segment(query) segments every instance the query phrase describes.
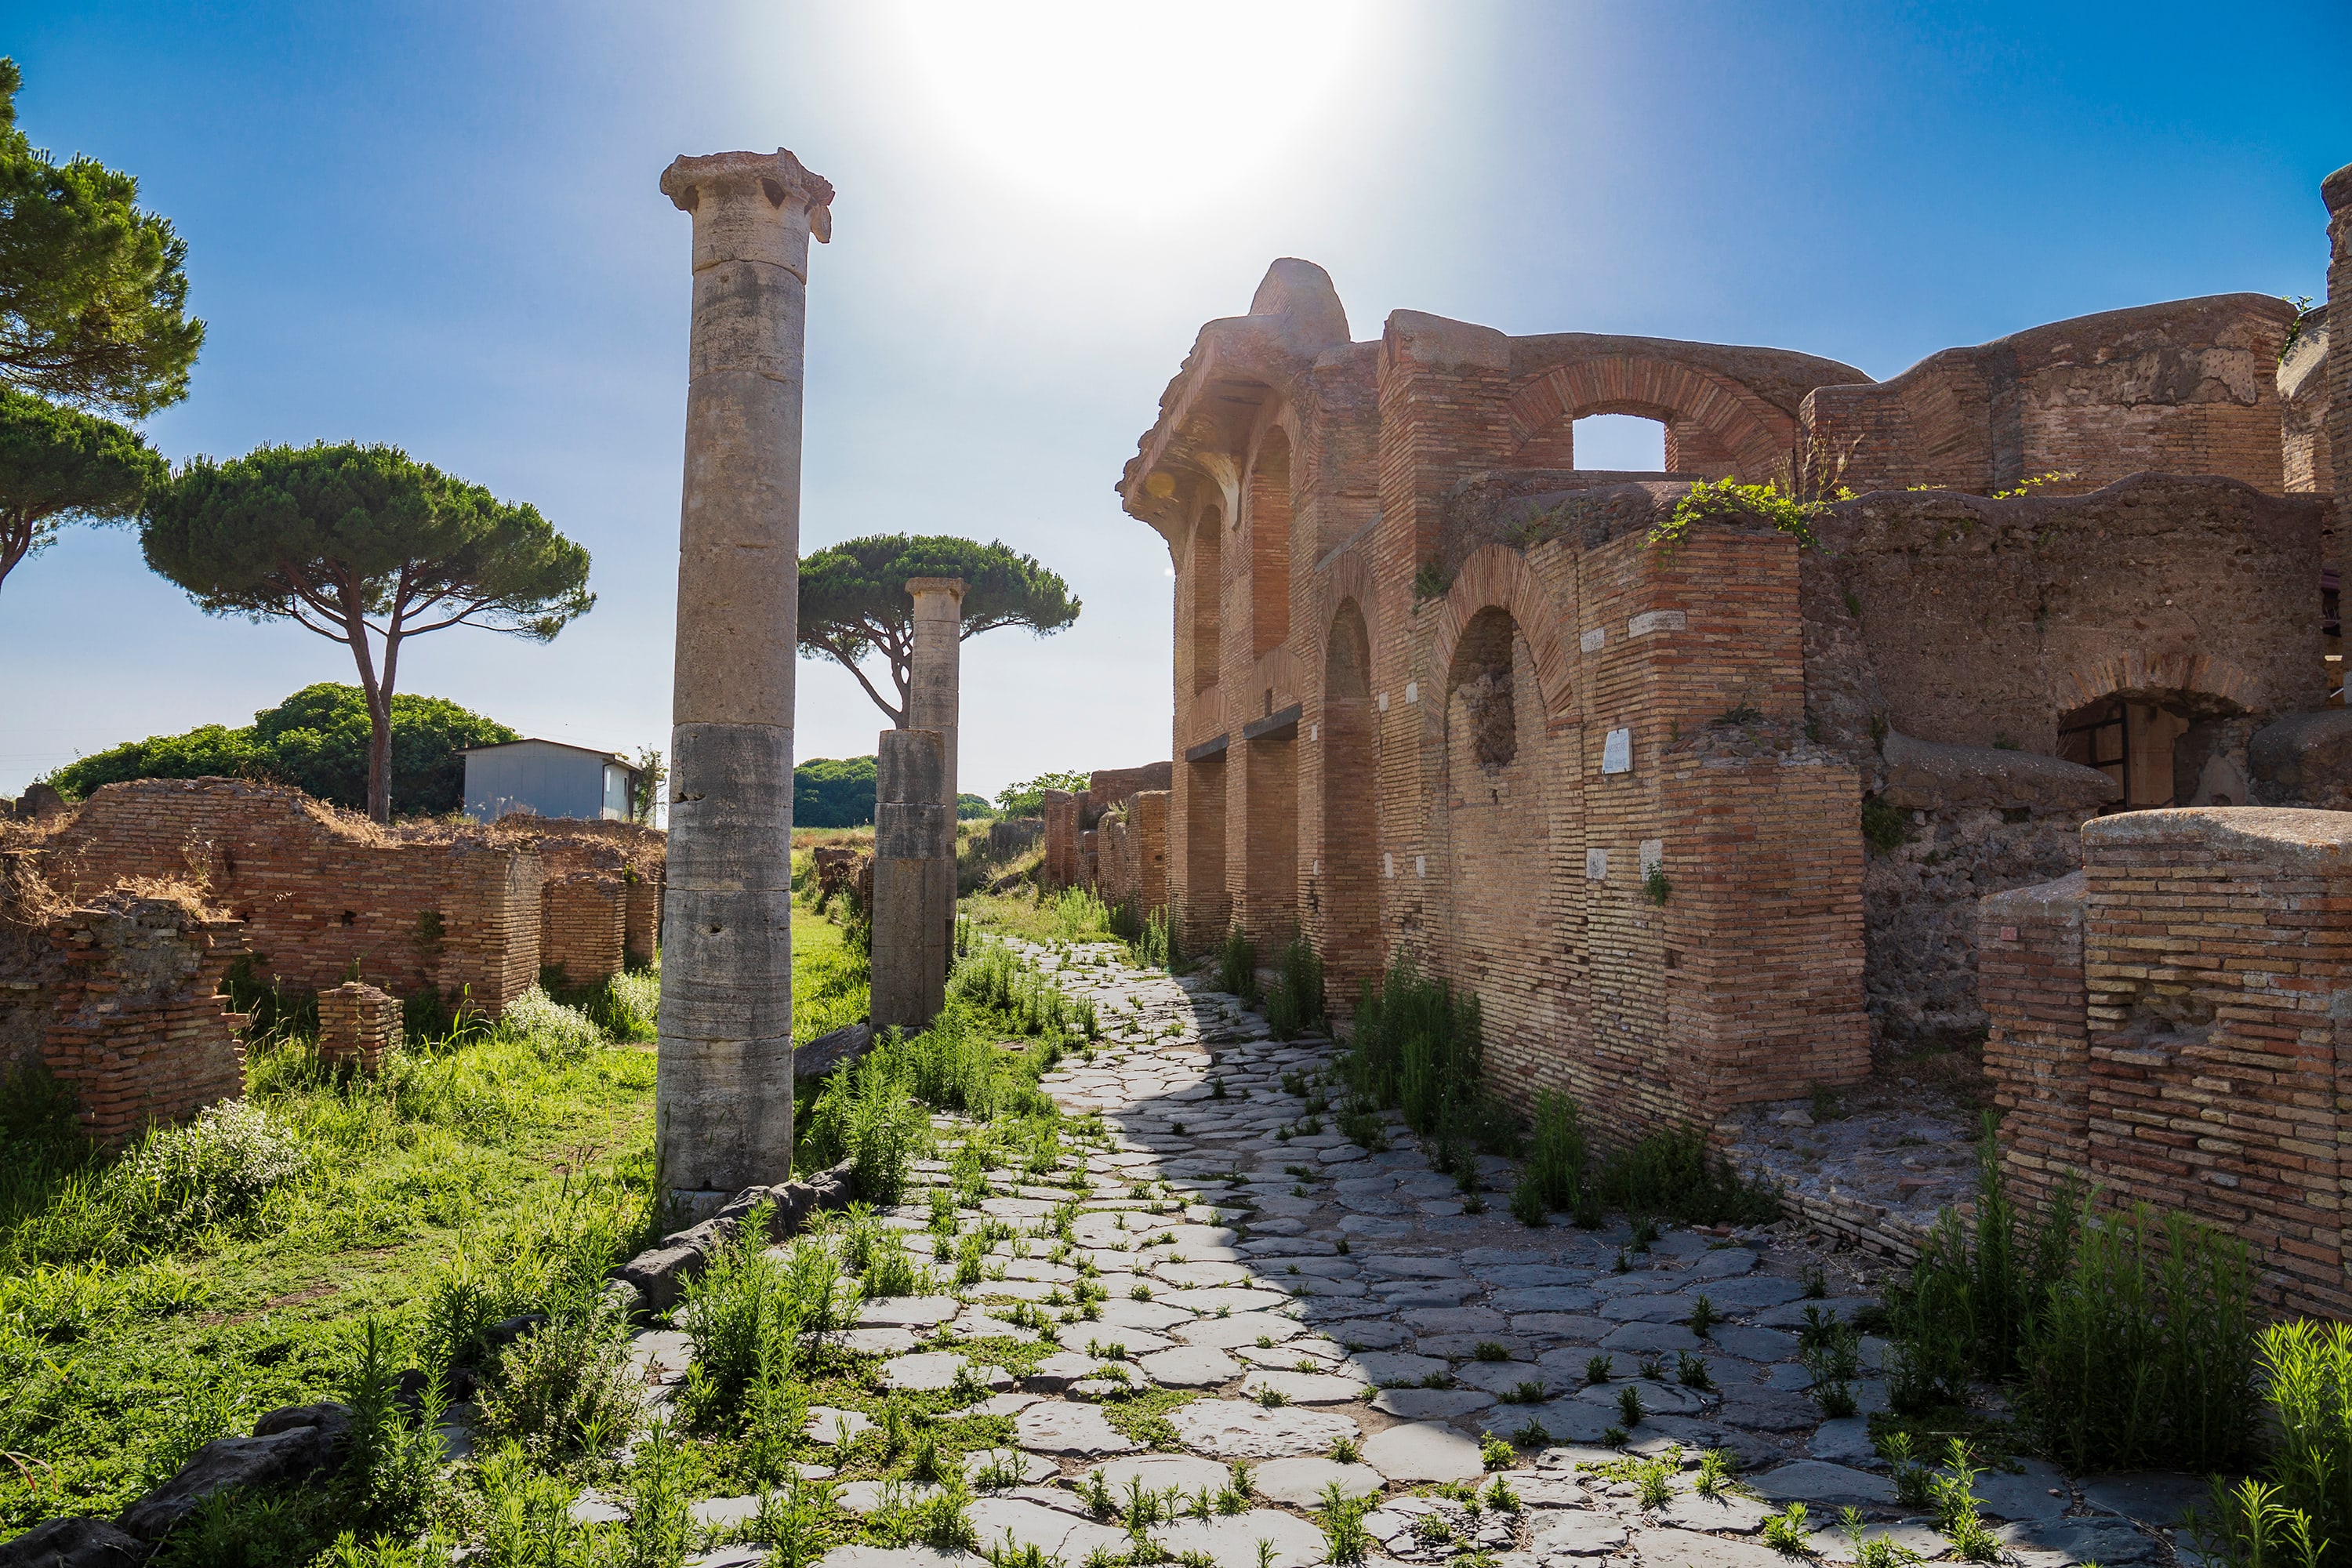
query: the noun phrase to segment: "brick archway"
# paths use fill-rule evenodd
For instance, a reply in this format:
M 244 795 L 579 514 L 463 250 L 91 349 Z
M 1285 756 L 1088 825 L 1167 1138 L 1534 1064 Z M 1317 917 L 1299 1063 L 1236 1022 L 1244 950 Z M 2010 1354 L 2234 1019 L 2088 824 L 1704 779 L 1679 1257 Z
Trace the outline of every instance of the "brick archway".
M 1545 718 L 1557 721 L 1570 711 L 1573 699 L 1569 663 L 1559 632 L 1562 611 L 1518 552 L 1500 543 L 1484 546 L 1464 561 L 1441 607 L 1433 630 L 1431 656 L 1426 667 L 1434 680 L 1442 682 L 1454 666 L 1456 650 L 1465 630 L 1482 611 L 1496 607 L 1508 614 L 1533 657 Z M 1441 689 L 1423 704 L 1432 726 L 1443 725 L 1446 696 Z
M 2068 713 L 2118 691 L 2182 691 L 2222 699 L 2244 711 L 2259 711 L 2265 704 L 2263 685 L 2247 670 L 2230 660 L 2193 651 L 2179 649 L 2162 652 L 2131 650 L 2089 660 L 2067 669 L 2053 681 L 2052 696 L 2055 712 Z
M 1631 414 L 1661 421 L 1688 447 L 1706 447 L 1724 455 L 1745 481 L 1761 481 L 1787 458 L 1797 436 L 1794 420 L 1752 391 L 1716 371 L 1652 355 L 1617 353 L 1591 356 L 1551 367 L 1515 388 L 1508 406 L 1517 449 L 1522 452 L 1576 419 L 1597 414 Z

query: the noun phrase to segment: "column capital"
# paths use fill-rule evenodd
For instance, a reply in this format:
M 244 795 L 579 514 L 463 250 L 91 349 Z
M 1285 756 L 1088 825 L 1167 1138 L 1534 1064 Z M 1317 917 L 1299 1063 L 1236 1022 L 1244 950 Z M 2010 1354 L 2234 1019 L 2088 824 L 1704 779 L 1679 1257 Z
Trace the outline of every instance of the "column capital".
M 780 210 L 795 202 L 806 214 L 810 232 L 820 243 L 830 242 L 830 206 L 835 193 L 828 181 L 808 170 L 791 152 L 779 148 L 773 153 L 731 152 L 703 155 L 678 155 L 662 174 L 658 187 L 682 211 L 697 215 L 706 197 L 724 202 L 762 198 L 770 208 Z
M 968 590 L 968 584 L 960 577 L 919 576 L 908 579 L 906 584 L 906 591 L 912 596 L 919 599 L 924 594 L 941 593 L 950 595 L 959 604 Z

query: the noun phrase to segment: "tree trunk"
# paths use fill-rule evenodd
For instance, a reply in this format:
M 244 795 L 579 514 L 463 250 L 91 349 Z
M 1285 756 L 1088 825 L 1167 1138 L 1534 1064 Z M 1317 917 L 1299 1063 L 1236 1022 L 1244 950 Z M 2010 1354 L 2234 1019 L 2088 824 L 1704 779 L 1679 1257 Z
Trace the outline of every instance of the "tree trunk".
M 387 824 L 391 821 L 389 795 L 392 744 L 392 730 L 389 708 L 390 694 L 378 689 L 368 691 L 367 698 L 372 727 L 369 752 L 368 814 L 376 823 Z

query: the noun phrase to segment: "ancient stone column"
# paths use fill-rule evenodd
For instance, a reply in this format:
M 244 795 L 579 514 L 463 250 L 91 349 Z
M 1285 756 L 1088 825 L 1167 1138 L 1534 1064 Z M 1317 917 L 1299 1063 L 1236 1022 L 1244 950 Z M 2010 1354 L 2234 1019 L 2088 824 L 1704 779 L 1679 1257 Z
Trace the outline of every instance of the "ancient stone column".
M 914 604 L 907 727 L 939 732 L 944 753 L 942 800 L 953 816 L 957 797 L 960 687 L 961 603 L 968 586 L 961 578 L 917 577 L 908 580 L 906 587 Z
M 656 1093 L 657 1184 L 690 1213 L 707 1213 L 746 1186 L 786 1178 L 793 1145 L 790 985 L 791 825 L 804 296 L 809 238 L 829 239 L 832 186 L 783 150 L 678 158 L 665 171 L 659 188 L 693 218 L 693 285 L 681 520 L 663 966 Z
M 940 802 L 946 754 L 942 737 L 931 730 L 895 729 L 880 732 L 877 747 L 877 800 L 871 907 L 870 1017 L 876 1029 L 894 1026 L 912 1033 L 927 1026 L 941 1008 L 952 933 L 955 895 L 952 812 Z
M 947 810 L 949 858 L 954 856 L 954 825 L 957 819 L 960 689 L 961 603 L 968 586 L 961 578 L 915 577 L 905 584 L 914 605 L 907 727 L 934 731 L 941 737 L 943 758 L 941 800 Z M 955 909 L 951 897 L 943 914 L 951 961 Z

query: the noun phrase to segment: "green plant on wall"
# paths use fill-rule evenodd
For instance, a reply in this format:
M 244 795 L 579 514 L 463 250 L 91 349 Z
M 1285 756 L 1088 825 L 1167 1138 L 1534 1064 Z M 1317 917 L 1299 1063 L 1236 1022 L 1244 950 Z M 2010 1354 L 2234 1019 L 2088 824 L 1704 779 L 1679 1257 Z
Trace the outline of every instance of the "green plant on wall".
M 1746 517 L 1760 519 L 1796 540 L 1801 546 L 1820 548 L 1811 525 L 1832 501 L 1851 499 L 1852 492 L 1840 486 L 1824 500 L 1802 500 L 1785 493 L 1777 481 L 1751 486 L 1728 477 L 1718 480 L 1697 482 L 1679 500 L 1671 514 L 1653 525 L 1645 541 L 1662 560 L 1672 560 L 1692 524 L 1704 520 Z

